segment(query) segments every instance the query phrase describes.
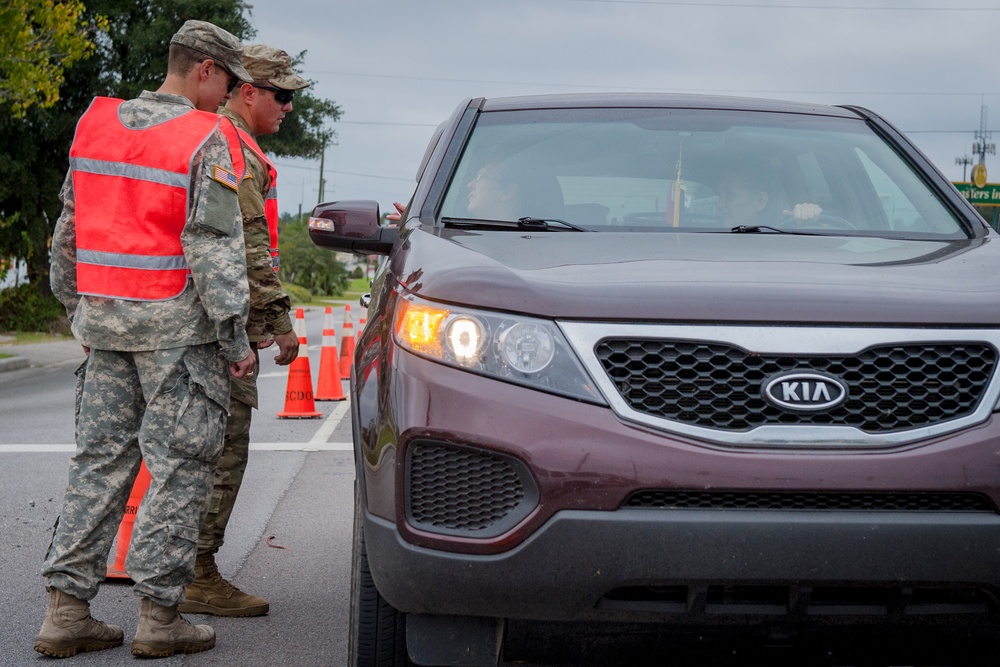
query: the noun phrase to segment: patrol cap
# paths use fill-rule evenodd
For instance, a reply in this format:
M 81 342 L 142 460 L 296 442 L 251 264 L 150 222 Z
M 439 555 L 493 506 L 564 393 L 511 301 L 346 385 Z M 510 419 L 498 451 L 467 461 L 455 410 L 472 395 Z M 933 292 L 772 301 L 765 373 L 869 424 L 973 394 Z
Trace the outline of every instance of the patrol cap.
M 240 62 L 243 49 L 241 41 L 233 34 L 211 23 L 197 20 L 187 20 L 173 36 L 170 41 L 190 48 L 209 56 L 221 67 L 242 81 L 250 83 L 253 79 Z
M 249 73 L 256 84 L 265 84 L 285 90 L 299 90 L 307 87 L 311 84 L 292 70 L 292 59 L 286 51 L 261 44 L 250 44 L 243 49 L 242 64 Z

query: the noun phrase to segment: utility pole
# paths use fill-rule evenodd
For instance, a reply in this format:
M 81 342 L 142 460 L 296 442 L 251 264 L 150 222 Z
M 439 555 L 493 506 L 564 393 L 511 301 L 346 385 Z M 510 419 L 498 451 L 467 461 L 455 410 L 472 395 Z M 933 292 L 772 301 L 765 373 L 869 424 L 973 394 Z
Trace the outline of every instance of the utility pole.
M 995 154 L 995 143 L 987 143 L 991 137 L 992 133 L 987 131 L 987 108 L 984 104 L 981 108 L 981 121 L 980 130 L 973 135 L 977 142 L 973 144 L 972 151 L 979 156 L 978 164 L 984 164 L 986 154 Z
M 326 139 L 324 138 L 323 140 L 320 163 L 319 178 L 319 190 L 318 203 L 323 203 L 325 200 L 325 191 L 324 168 L 325 159 Z
M 973 167 L 972 174 L 972 179 L 973 185 L 978 188 L 982 188 L 986 185 L 987 179 L 987 173 L 985 165 L 985 158 L 986 154 L 995 154 L 995 144 L 988 141 L 992 133 L 987 130 L 987 106 L 981 105 L 981 121 L 980 130 L 974 134 L 976 141 L 972 147 L 972 152 L 978 156 L 978 163 Z
M 956 159 L 956 165 L 960 165 L 963 166 L 963 173 L 962 182 L 967 181 L 967 167 L 973 163 L 973 159 L 967 155 Z

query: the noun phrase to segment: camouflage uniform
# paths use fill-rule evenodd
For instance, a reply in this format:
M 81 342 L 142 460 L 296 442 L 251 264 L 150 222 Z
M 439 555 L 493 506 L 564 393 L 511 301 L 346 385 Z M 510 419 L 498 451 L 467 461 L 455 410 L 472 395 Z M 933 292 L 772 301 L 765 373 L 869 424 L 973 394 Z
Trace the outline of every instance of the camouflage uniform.
M 283 334 L 292 331 L 290 297 L 283 291 L 277 272 L 273 270 L 264 204 L 271 186 L 265 165 L 249 150 L 245 150 L 247 176 L 239 187 L 239 202 L 242 216 L 250 297 L 250 313 L 247 324 L 248 337 L 253 347 L 259 342 L 273 339 L 274 334 Z M 228 421 L 223 450 L 217 466 L 206 518 L 199 533 L 198 554 L 214 554 L 219 550 L 241 486 L 248 460 L 252 408 L 258 407 L 255 374 L 244 378 L 232 378 Z M 252 135 L 250 127 L 240 115 L 224 107 L 220 112 L 234 121 L 237 127 Z
M 126 569 L 135 582 L 134 594 L 171 607 L 183 600 L 184 586 L 192 580 L 198 528 L 222 444 L 230 387 L 227 361 L 246 359 L 251 350 L 245 329 L 249 301 L 243 238 L 236 193 L 212 179 L 212 164 L 233 170 L 225 137 L 217 130 L 194 158 L 187 222 L 180 237 L 191 276 L 181 296 L 163 301 L 139 301 L 83 296 L 77 294 L 75 204 L 71 170 L 60 194 L 64 207 L 52 238 L 51 289 L 68 310 L 74 334 L 91 352 L 77 373 L 77 451 L 70 464 L 69 481 L 63 507 L 42 569 L 48 585 L 83 600 L 93 599 L 105 574 L 108 555 L 141 459 L 145 461 L 153 480 L 135 521 Z M 145 128 L 174 118 L 194 108 L 186 97 L 148 92 L 122 104 L 119 117 L 127 127 Z

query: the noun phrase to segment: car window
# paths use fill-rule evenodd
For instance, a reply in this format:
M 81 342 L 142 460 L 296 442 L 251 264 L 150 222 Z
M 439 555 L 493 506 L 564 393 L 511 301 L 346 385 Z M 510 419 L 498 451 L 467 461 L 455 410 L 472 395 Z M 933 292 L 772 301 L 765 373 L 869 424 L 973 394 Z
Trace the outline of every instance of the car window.
M 440 210 L 441 217 L 513 221 L 523 217 L 559 219 L 598 231 L 728 231 L 740 227 L 767 226 L 793 231 L 963 239 L 968 234 L 939 197 L 899 154 L 861 120 L 799 114 L 698 110 L 620 109 L 488 111 L 480 115 L 455 170 Z

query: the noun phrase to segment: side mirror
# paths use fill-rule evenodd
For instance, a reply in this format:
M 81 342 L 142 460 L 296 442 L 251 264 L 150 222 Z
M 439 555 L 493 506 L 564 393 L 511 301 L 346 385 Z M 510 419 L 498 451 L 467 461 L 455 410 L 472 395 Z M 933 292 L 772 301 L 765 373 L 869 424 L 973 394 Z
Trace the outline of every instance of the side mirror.
M 358 200 L 319 204 L 315 207 L 308 221 L 309 235 L 314 244 L 341 252 L 363 255 L 375 254 L 380 255 L 388 255 L 399 239 L 400 229 L 396 227 L 381 227 L 379 207 L 377 201 Z

